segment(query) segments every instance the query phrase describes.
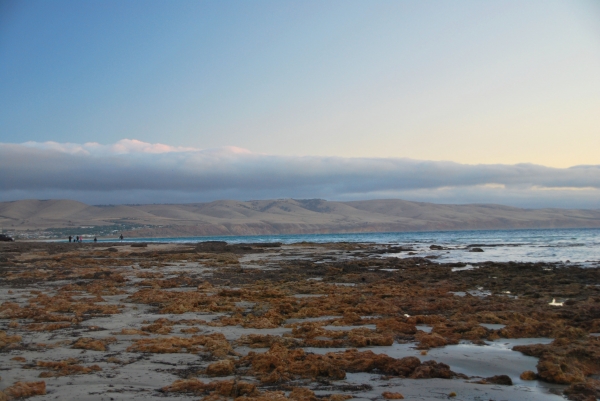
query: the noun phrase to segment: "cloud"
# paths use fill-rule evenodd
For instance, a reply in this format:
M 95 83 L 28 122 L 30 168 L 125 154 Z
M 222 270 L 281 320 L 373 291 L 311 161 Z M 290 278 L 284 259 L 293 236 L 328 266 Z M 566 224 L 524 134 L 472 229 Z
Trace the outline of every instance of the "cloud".
M 295 157 L 259 154 L 235 147 L 202 149 L 145 143 L 137 140 L 124 139 L 112 145 L 59 143 L 54 142 L 13 144 L 0 143 L 0 201 L 11 197 L 67 197 L 95 203 L 94 199 L 109 203 L 183 202 L 202 201 L 227 198 L 249 199 L 293 197 L 337 199 L 362 199 L 391 197 L 452 203 L 502 203 L 520 206 L 551 206 L 600 208 L 600 165 L 553 168 L 530 164 L 505 165 L 497 164 L 468 165 L 444 161 L 428 161 L 400 158 Z
M 190 152 L 197 151 L 200 149 L 188 147 L 175 147 L 168 145 L 158 143 L 152 144 L 133 139 L 123 139 L 112 145 L 104 145 L 94 142 L 89 142 L 84 144 L 64 143 L 59 143 L 50 141 L 41 143 L 30 141 L 20 145 L 34 149 L 47 150 L 53 150 L 59 152 L 72 154 L 91 155 L 126 154 L 136 153 L 155 154 L 181 152 Z

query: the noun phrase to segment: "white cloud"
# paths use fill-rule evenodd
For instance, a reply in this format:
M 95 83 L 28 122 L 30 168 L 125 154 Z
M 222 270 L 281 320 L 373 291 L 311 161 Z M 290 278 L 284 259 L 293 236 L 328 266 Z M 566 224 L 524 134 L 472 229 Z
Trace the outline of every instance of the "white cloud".
M 35 142 L 31 141 L 23 143 L 21 145 L 32 148 L 43 150 L 52 150 L 65 153 L 74 154 L 97 155 L 120 154 L 140 153 L 153 154 L 181 152 L 187 152 L 200 151 L 196 148 L 186 147 L 176 147 L 158 143 L 152 144 L 133 139 L 122 139 L 114 144 L 108 145 L 104 145 L 94 142 L 90 142 L 83 144 L 49 142 Z
M 0 143 L 0 200 L 28 197 L 36 198 L 65 197 L 95 202 L 89 199 L 101 199 L 105 203 L 136 202 L 180 202 L 202 201 L 226 198 L 250 199 L 292 197 L 338 199 L 362 199 L 388 197 L 401 197 L 414 200 L 465 203 L 477 202 L 510 204 L 524 206 L 600 207 L 600 166 L 579 166 L 561 169 L 529 164 L 507 165 L 467 165 L 451 162 L 390 158 L 295 157 L 259 154 L 235 147 L 202 149 L 145 143 L 137 140 L 125 139 L 110 145 L 91 143 L 79 144 L 54 142 L 13 144 Z

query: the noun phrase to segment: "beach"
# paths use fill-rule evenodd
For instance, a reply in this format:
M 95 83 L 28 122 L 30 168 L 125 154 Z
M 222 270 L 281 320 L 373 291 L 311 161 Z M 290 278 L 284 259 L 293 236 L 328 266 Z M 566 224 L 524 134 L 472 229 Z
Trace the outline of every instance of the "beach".
M 599 395 L 595 377 L 600 371 L 600 273 L 598 269 L 556 262 L 474 261 L 443 260 L 436 256 L 445 246 L 425 252 L 408 247 L 381 243 L 284 243 L 269 242 L 232 244 L 220 241 L 180 243 L 55 243 L 19 242 L 0 244 L 0 399 L 31 397 L 36 400 L 65 399 L 92 400 L 178 399 L 187 400 L 381 400 L 385 399 L 538 400 L 593 400 Z

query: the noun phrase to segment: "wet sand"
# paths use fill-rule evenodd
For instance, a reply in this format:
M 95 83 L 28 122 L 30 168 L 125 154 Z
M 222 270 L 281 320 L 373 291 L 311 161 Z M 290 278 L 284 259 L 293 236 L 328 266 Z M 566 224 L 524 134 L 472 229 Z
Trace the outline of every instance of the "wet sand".
M 33 397 L 37 400 L 64 399 L 93 400 L 159 399 L 214 400 L 344 400 L 412 399 L 509 400 L 563 400 L 563 392 L 573 400 L 596 400 L 599 386 L 594 376 L 600 373 L 600 345 L 596 333 L 600 332 L 600 275 L 597 270 L 543 263 L 497 263 L 445 264 L 376 244 L 256 244 L 228 245 L 221 243 L 179 244 L 149 244 L 143 247 L 120 243 L 84 244 L 19 242 L 0 245 L 0 398 Z

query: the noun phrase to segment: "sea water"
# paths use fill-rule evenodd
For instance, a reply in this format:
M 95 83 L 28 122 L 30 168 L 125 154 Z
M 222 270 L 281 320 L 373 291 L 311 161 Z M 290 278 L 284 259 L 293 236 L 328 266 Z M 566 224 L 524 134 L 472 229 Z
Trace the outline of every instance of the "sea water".
M 312 234 L 236 236 L 188 237 L 166 238 L 126 238 L 125 242 L 152 242 L 185 243 L 207 241 L 225 241 L 229 243 L 260 243 L 279 242 L 285 244 L 304 242 L 322 243 L 339 242 L 373 243 L 412 248 L 415 255 L 408 255 L 407 251 L 386 255 L 398 257 L 427 256 L 442 262 L 459 262 L 474 263 L 486 261 L 551 262 L 559 262 L 567 264 L 575 264 L 592 267 L 600 267 L 600 229 L 529 229 L 527 230 L 489 230 L 455 231 L 370 233 Z M 432 250 L 430 245 L 437 245 L 446 248 L 442 250 Z M 469 252 L 476 247 L 481 248 L 484 252 Z

